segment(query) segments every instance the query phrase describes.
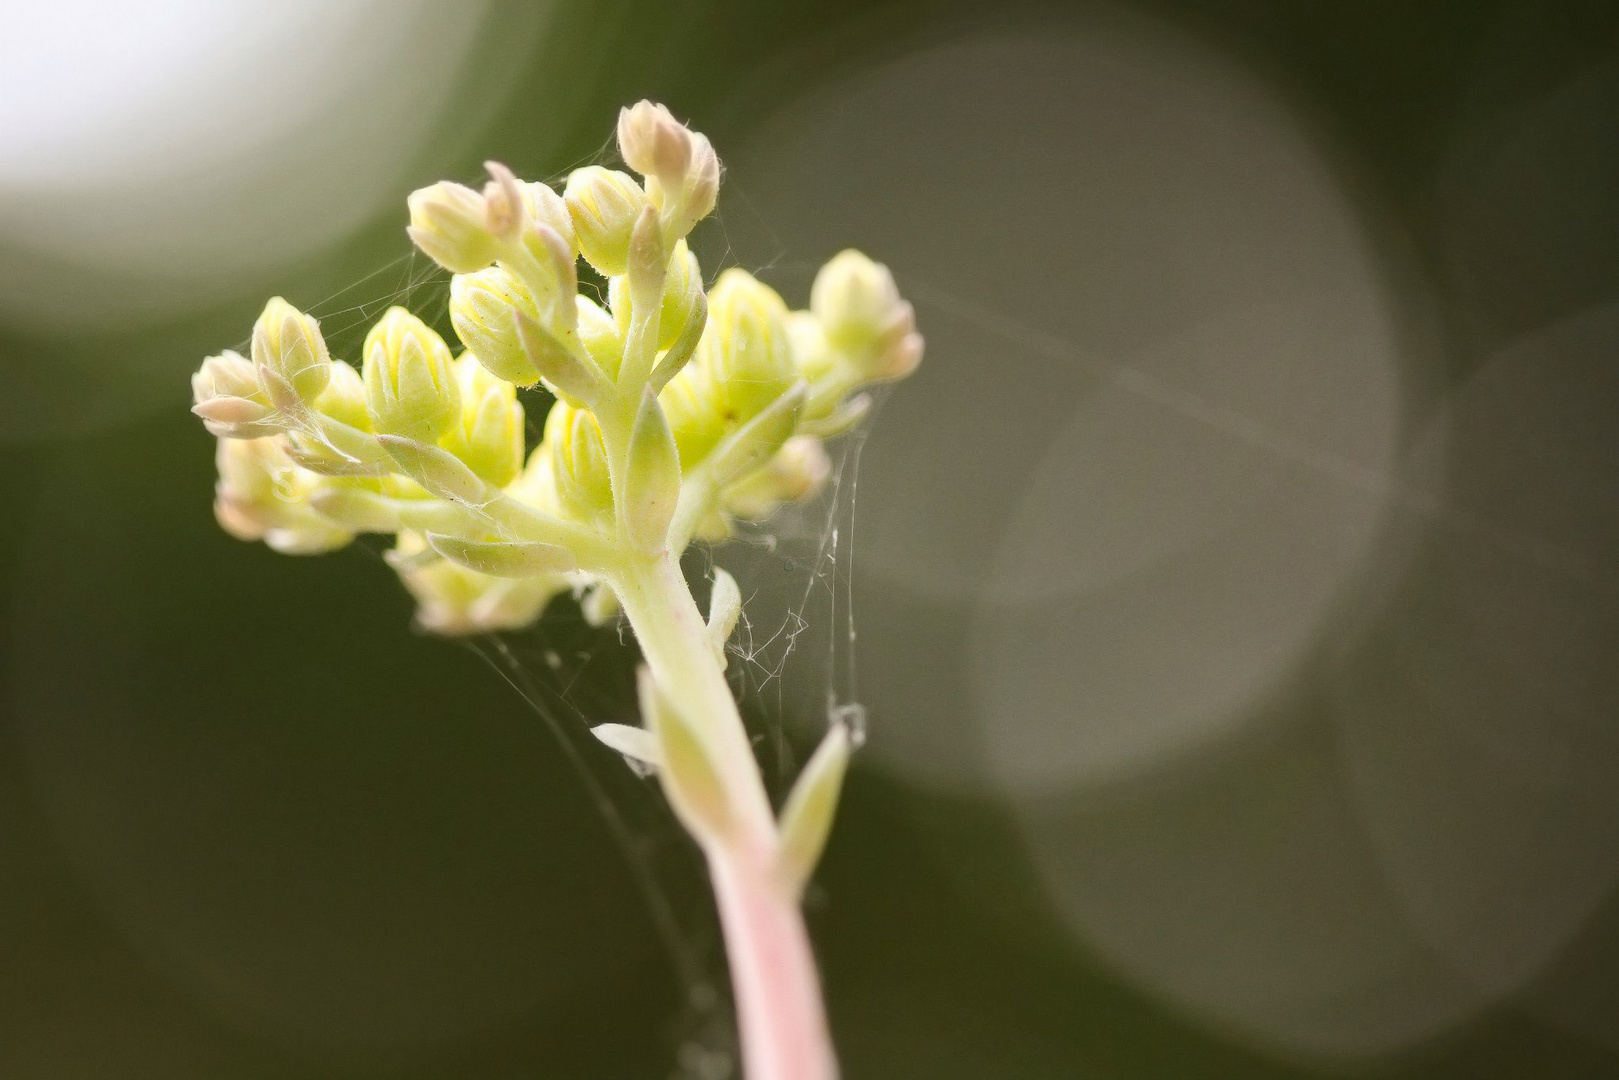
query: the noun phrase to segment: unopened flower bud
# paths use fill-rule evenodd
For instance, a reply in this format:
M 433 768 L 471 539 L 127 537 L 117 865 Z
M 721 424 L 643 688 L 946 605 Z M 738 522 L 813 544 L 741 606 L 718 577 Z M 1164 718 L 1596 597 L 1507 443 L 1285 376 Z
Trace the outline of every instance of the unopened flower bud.
M 532 223 L 522 234 L 523 257 L 527 265 L 523 268 L 511 267 L 524 283 L 538 310 L 538 321 L 554 333 L 565 334 L 572 331 L 575 316 L 574 301 L 578 291 L 577 254 L 569 239 L 545 223 Z
M 433 555 L 420 533 L 402 532 L 394 549 L 387 557 L 418 604 L 416 622 L 425 631 L 443 635 L 458 635 L 520 629 L 538 618 L 551 598 L 569 588 L 566 578 L 559 574 L 510 579 L 482 574 Z
M 699 348 L 700 361 L 708 367 L 728 404 L 733 419 L 744 422 L 778 398 L 796 379 L 787 327 L 787 308 L 777 293 L 745 271 L 734 268 L 723 273 L 710 294 L 708 324 Z
M 472 273 L 489 266 L 498 254 L 498 241 L 488 228 L 487 206 L 483 195 L 466 186 L 445 181 L 414 191 L 408 198 L 411 221 L 407 231 L 416 246 L 440 265 L 454 273 Z
M 709 370 L 702 364 L 693 362 L 680 371 L 661 391 L 659 397 L 675 439 L 683 470 L 688 472 L 707 456 L 726 434 L 728 407 Z
M 589 166 L 570 173 L 564 196 L 583 257 L 604 276 L 625 274 L 631 231 L 649 200 L 640 184 L 627 174 L 597 166 Z
M 670 228 L 675 236 L 685 236 L 701 220 L 713 211 L 716 204 L 721 170 L 720 163 L 708 139 L 700 133 L 693 133 L 692 138 L 692 158 L 686 177 L 677 196 L 666 192 L 664 196 L 665 205 L 670 208 Z
M 829 342 L 836 348 L 852 352 L 862 351 L 887 332 L 903 303 L 888 268 L 848 248 L 826 263 L 818 273 L 812 288 L 811 309 L 822 323 Z
M 563 512 L 583 522 L 598 522 L 613 512 L 613 497 L 610 472 L 599 426 L 594 416 L 587 410 L 575 408 L 564 401 L 558 401 L 547 416 L 544 439 L 550 457 L 557 501 Z
M 263 540 L 275 550 L 287 554 L 308 554 L 334 550 L 352 541 L 353 535 L 319 515 L 309 505 L 309 496 L 321 485 L 321 478 L 296 466 L 287 456 L 279 438 L 220 439 L 216 461 L 220 478 L 216 487 L 215 516 L 229 534 L 241 540 Z
M 252 363 L 235 352 L 227 351 L 219 355 L 206 358 L 192 378 L 194 405 L 192 411 L 203 419 L 207 430 L 218 437 L 257 438 L 275 434 L 282 429 L 275 419 L 276 411 L 263 391 Z
M 570 208 L 561 195 L 548 185 L 540 182 L 532 182 L 522 186 L 524 205 L 530 220 L 537 226 L 546 226 L 558 235 L 571 256 L 576 256 L 579 251 L 579 241 Z
M 629 167 L 647 177 L 647 191 L 653 205 L 660 210 L 667 236 L 671 240 L 685 236 L 693 226 L 715 208 L 721 166 L 709 140 L 678 123 L 664 106 L 645 101 L 620 112 L 618 135 L 621 152 Z
M 540 375 L 523 348 L 516 329 L 516 314 L 519 310 L 534 320 L 539 317 L 533 299 L 521 282 L 503 268 L 491 267 L 479 272 L 452 278 L 449 304 L 452 324 L 460 340 L 478 361 L 494 375 L 516 385 L 527 386 L 536 382 Z
M 435 332 L 404 308 L 390 308 L 367 335 L 364 346 L 363 376 L 368 408 L 376 431 L 430 443 L 448 431 L 460 414 L 459 392 L 449 349 Z
M 444 447 L 458 457 L 482 479 L 494 487 L 503 488 L 516 478 L 522 467 L 524 455 L 524 414 L 512 384 L 489 373 L 469 352 L 455 362 L 461 406 L 458 420 L 444 440 Z
M 492 178 L 484 188 L 485 220 L 488 229 L 495 237 L 505 240 L 515 238 L 526 224 L 528 213 L 522 188 L 509 168 L 498 162 L 488 161 L 484 164 Z
M 269 301 L 253 328 L 251 352 L 258 379 L 270 401 L 282 410 L 293 410 L 313 401 L 325 387 L 330 377 L 330 357 L 316 320 L 293 307 L 279 296 Z
M 365 386 L 359 371 L 346 362 L 333 362 L 330 371 L 331 379 L 314 404 L 315 409 L 327 417 L 363 431 L 371 431 L 371 420 L 367 404 Z
M 680 336 L 691 317 L 699 296 L 703 290 L 701 271 L 695 256 L 690 252 L 684 240 L 679 240 L 674 246 L 670 259 L 664 285 L 660 318 L 659 349 L 669 348 Z
M 883 381 L 901 378 L 913 371 L 921 359 L 923 343 L 916 331 L 913 306 L 901 299 L 889 269 L 850 248 L 833 257 L 818 273 L 812 289 L 811 309 L 823 326 L 828 343 L 843 355 L 861 381 Z
M 834 366 L 835 357 L 827 341 L 824 329 L 820 321 L 811 311 L 803 310 L 789 313 L 788 329 L 795 367 L 804 378 L 813 381 L 829 373 Z
M 741 479 L 727 489 L 724 496 L 726 508 L 735 517 L 751 520 L 763 520 L 782 504 L 810 499 L 821 490 L 830 475 L 831 465 L 821 440 L 808 435 L 797 435 L 787 440 L 765 467 Z
M 907 330 L 874 358 L 874 363 L 866 370 L 870 381 L 889 381 L 903 378 L 911 374 L 919 366 L 924 350 L 924 338 L 913 330 Z M 907 326 L 914 325 L 914 321 L 907 321 Z
M 703 288 L 700 266 L 683 239 L 675 243 L 669 258 L 660 303 L 658 349 L 670 348 L 680 336 L 690 319 Z M 616 276 L 609 280 L 609 304 L 620 333 L 627 336 L 633 310 L 628 277 Z
M 620 153 L 630 168 L 644 176 L 657 177 L 666 189 L 678 190 L 684 180 L 692 160 L 692 133 L 673 116 L 665 106 L 643 99 L 633 106 L 620 110 L 617 131 Z
M 686 194 L 687 208 L 694 222 L 710 214 L 716 205 L 721 169 L 719 160 L 706 136 L 697 133 L 694 137 L 693 165 L 691 169 Z
M 613 316 L 585 296 L 575 297 L 578 316 L 576 331 L 582 344 L 593 359 L 609 379 L 615 378 L 622 359 L 624 340 L 619 327 Z

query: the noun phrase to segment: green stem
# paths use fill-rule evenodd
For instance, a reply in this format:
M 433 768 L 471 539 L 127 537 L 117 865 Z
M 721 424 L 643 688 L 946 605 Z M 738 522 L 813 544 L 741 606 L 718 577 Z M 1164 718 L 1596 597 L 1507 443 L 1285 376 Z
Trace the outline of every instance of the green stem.
M 735 828 L 718 838 L 702 840 L 725 936 L 747 1080 L 836 1080 L 838 1070 L 827 1026 L 814 957 L 795 891 L 785 880 L 778 865 L 779 841 L 774 817 L 743 722 L 688 586 L 676 560 L 668 552 L 654 558 L 633 560 L 616 568 L 609 576 L 661 692 L 696 726 L 736 814 Z

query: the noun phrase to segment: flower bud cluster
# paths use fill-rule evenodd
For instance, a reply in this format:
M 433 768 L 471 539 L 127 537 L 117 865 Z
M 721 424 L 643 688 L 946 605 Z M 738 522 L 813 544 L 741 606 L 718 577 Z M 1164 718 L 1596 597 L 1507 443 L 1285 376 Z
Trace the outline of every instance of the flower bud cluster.
M 448 320 L 465 351 L 460 356 L 427 324 L 404 308 L 391 308 L 369 329 L 356 367 L 331 358 L 316 320 L 275 297 L 254 325 L 250 358 L 229 351 L 206 359 L 193 378 L 194 410 L 220 442 L 216 515 L 231 534 L 289 552 L 331 551 L 365 531 L 398 535 L 390 561 L 417 602 L 420 625 L 446 635 L 509 628 L 534 620 L 552 596 L 567 590 L 590 597 L 593 617 L 609 618 L 614 605 L 606 574 L 614 559 L 647 556 L 698 538 L 723 539 L 736 519 L 758 520 L 819 490 L 831 470 L 823 442 L 860 418 L 863 386 L 909 374 L 921 356 L 921 339 L 887 269 L 850 250 L 835 257 L 816 278 L 808 311 L 791 311 L 775 291 L 743 270 L 727 270 L 709 291 L 684 236 L 714 208 L 721 168 L 708 139 L 679 123 L 661 106 L 644 101 L 619 114 L 618 145 L 630 173 L 593 165 L 570 173 L 562 192 L 521 180 L 493 161 L 483 190 L 444 182 L 411 194 L 409 236 L 424 253 L 452 272 Z M 557 397 L 532 448 L 518 388 L 538 385 Z M 579 257 L 607 279 L 605 306 L 578 293 Z

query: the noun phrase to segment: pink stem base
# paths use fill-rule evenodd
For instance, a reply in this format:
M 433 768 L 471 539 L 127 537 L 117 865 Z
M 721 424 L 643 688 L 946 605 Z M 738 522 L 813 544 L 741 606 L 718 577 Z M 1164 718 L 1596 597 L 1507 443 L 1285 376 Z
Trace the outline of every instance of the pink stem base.
M 837 1080 L 838 1068 L 828 1031 L 814 958 L 799 903 L 770 872 L 742 864 L 733 854 L 715 851 L 709 853 L 709 866 L 724 933 L 737 1008 L 745 1080 Z

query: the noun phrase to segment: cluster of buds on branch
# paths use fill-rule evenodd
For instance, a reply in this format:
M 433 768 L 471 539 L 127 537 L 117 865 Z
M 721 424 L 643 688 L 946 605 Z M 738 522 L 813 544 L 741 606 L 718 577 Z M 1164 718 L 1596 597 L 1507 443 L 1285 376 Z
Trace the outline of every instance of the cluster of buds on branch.
M 887 269 L 851 249 L 835 257 L 816 277 L 808 310 L 791 311 L 774 290 L 740 269 L 726 270 L 709 291 L 685 237 L 715 206 L 721 169 L 711 144 L 657 105 L 645 101 L 620 112 L 617 143 L 632 174 L 594 165 L 572 172 L 561 194 L 490 161 L 484 190 L 444 181 L 411 194 L 409 236 L 419 249 L 452 274 L 449 319 L 464 350 L 459 355 L 423 321 L 399 306 L 388 310 L 366 335 L 358 369 L 331 357 L 315 318 L 273 298 L 253 328 L 250 358 L 230 351 L 207 359 L 193 378 L 194 410 L 219 441 L 216 515 L 227 532 L 292 554 L 332 551 L 364 532 L 396 535 L 389 561 L 418 602 L 419 625 L 443 635 L 495 631 L 532 623 L 555 595 L 572 590 L 597 621 L 625 612 L 647 659 L 642 685 L 643 727 L 602 725 L 600 739 L 660 774 L 675 810 L 712 859 L 722 904 L 745 909 L 726 919 L 749 1069 L 757 1076 L 831 1076 L 830 1049 L 782 1049 L 784 1014 L 800 1009 L 798 1038 L 812 1038 L 820 1007 L 755 985 L 777 974 L 746 969 L 747 934 L 802 932 L 769 923 L 758 890 L 796 897 L 825 839 L 848 746 L 847 732 L 829 734 L 780 819 L 771 810 L 724 678 L 724 640 L 736 620 L 740 593 L 720 572 L 707 619 L 698 619 L 677 559 L 692 540 L 722 541 L 740 520 L 763 520 L 784 503 L 812 497 L 830 471 L 823 442 L 859 423 L 869 403 L 864 387 L 908 375 L 919 363 L 923 343 Z M 515 389 L 539 384 L 554 396 L 538 446 L 527 447 L 525 415 Z M 579 257 L 607 280 L 606 307 L 578 291 Z M 821 1071 L 779 1073 L 763 1054 L 805 1054 Z M 769 1010 L 774 1035 L 749 1024 L 749 1008 Z

